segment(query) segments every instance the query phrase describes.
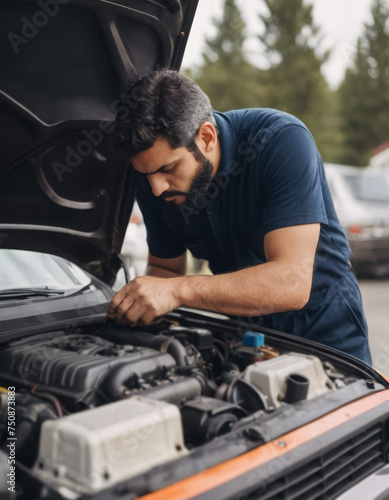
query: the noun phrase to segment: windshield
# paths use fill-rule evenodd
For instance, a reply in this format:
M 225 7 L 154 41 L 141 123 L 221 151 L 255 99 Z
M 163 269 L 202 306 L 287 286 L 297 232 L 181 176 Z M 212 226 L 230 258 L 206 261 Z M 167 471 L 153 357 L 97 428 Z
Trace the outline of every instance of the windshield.
M 90 278 L 79 268 L 70 262 L 60 257 L 42 253 L 18 250 L 0 249 L 0 291 L 19 288 L 44 288 L 65 290 L 79 288 L 89 285 L 91 282 Z
M 389 178 L 384 174 L 377 174 L 361 175 L 356 174 L 352 175 L 345 175 L 345 180 L 348 186 L 351 190 L 355 198 L 361 201 L 376 202 L 385 202 L 389 203 Z

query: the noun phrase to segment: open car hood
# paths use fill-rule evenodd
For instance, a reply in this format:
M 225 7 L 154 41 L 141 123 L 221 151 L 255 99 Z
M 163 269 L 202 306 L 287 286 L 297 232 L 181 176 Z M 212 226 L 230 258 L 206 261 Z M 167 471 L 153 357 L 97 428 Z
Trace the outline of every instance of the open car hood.
M 109 283 L 113 281 L 120 263 L 117 255 L 120 250 L 133 204 L 131 171 L 125 160 L 113 158 L 108 145 L 109 132 L 121 94 L 136 79 L 158 67 L 170 67 L 179 69 L 198 0 L 119 0 L 113 3 L 102 0 L 42 0 L 36 1 L 0 0 L 0 64 L 0 247 L 35 250 L 59 255 L 69 259 Z

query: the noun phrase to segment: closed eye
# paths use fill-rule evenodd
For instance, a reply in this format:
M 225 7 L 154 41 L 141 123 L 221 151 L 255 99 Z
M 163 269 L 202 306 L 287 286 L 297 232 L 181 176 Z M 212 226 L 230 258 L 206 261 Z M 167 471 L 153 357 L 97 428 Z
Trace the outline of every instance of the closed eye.
M 160 172 L 164 173 L 168 173 L 174 171 L 174 170 L 176 167 L 176 165 L 171 166 L 167 167 L 166 167 L 160 170 Z

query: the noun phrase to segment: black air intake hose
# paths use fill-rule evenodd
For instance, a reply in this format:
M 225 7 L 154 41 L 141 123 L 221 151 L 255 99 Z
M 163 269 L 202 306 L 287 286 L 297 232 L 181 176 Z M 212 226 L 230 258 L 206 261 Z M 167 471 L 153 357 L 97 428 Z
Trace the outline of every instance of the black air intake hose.
M 166 343 L 167 352 L 174 358 L 178 366 L 183 367 L 188 366 L 187 354 L 183 345 L 177 339 L 162 335 L 155 335 L 145 332 L 133 331 L 129 329 L 125 330 L 112 327 L 101 333 L 99 335 L 115 343 L 153 348 L 151 349 L 161 350 L 162 345 Z
M 184 347 L 181 342 L 171 337 L 161 335 L 153 336 L 153 339 L 149 345 L 150 348 L 161 350 L 164 343 L 166 346 L 166 351 L 174 358 L 176 362 L 179 367 L 184 367 L 189 365 L 186 351 Z
M 179 405 L 185 400 L 189 400 L 202 394 L 203 390 L 202 384 L 198 378 L 188 377 L 182 380 L 175 381 L 161 387 L 156 387 L 141 392 L 140 395 L 151 399 L 168 402 L 172 404 Z
M 102 393 L 108 400 L 113 401 L 121 399 L 125 396 L 124 390 L 133 388 L 137 382 L 138 378 L 142 378 L 153 377 L 160 378 L 164 376 L 168 370 L 176 366 L 175 361 L 171 355 L 167 353 L 163 353 L 155 352 L 155 355 L 116 366 L 111 369 L 104 379 L 99 388 Z

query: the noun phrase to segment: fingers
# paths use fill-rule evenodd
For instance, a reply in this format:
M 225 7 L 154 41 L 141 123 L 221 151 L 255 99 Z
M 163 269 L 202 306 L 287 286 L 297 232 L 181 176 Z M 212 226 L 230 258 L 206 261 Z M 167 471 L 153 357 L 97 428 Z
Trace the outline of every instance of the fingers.
M 126 285 L 121 289 L 117 293 L 112 299 L 109 305 L 107 312 L 107 316 L 111 318 L 115 318 L 117 308 L 125 298 L 127 294 L 126 293 L 126 289 L 127 285 Z
M 138 323 L 140 325 L 147 325 L 151 323 L 157 316 L 153 313 L 155 312 L 149 310 L 139 318 Z
M 150 323 L 155 317 L 150 309 L 144 301 L 135 299 L 129 283 L 114 296 L 109 305 L 107 313 L 107 317 L 115 321 L 119 324 L 131 326 L 135 326 L 139 323 L 144 325 Z
M 120 324 L 129 326 L 146 325 L 152 322 L 156 315 L 151 311 L 146 309 L 143 304 L 138 301 L 134 301 L 130 307 L 124 311 L 123 307 L 123 315 L 117 315 L 115 318 Z
M 127 324 L 130 326 L 134 326 L 138 324 L 140 319 L 144 314 L 145 313 L 144 306 L 140 301 L 133 301 L 131 305 L 124 311 L 124 306 L 123 309 L 123 315 L 121 316 L 123 324 Z
M 160 316 L 172 310 L 178 306 L 171 292 L 171 284 L 170 280 L 164 280 L 160 278 L 148 277 L 137 277 L 126 285 L 112 298 L 107 311 L 108 318 L 121 324 L 132 326 L 139 324 L 145 325 L 150 323 L 155 317 Z
M 115 319 L 120 322 L 121 322 L 126 318 L 130 319 L 131 312 L 134 310 L 132 308 L 135 302 L 135 301 L 132 297 L 128 296 L 127 295 L 117 307 L 115 313 Z

